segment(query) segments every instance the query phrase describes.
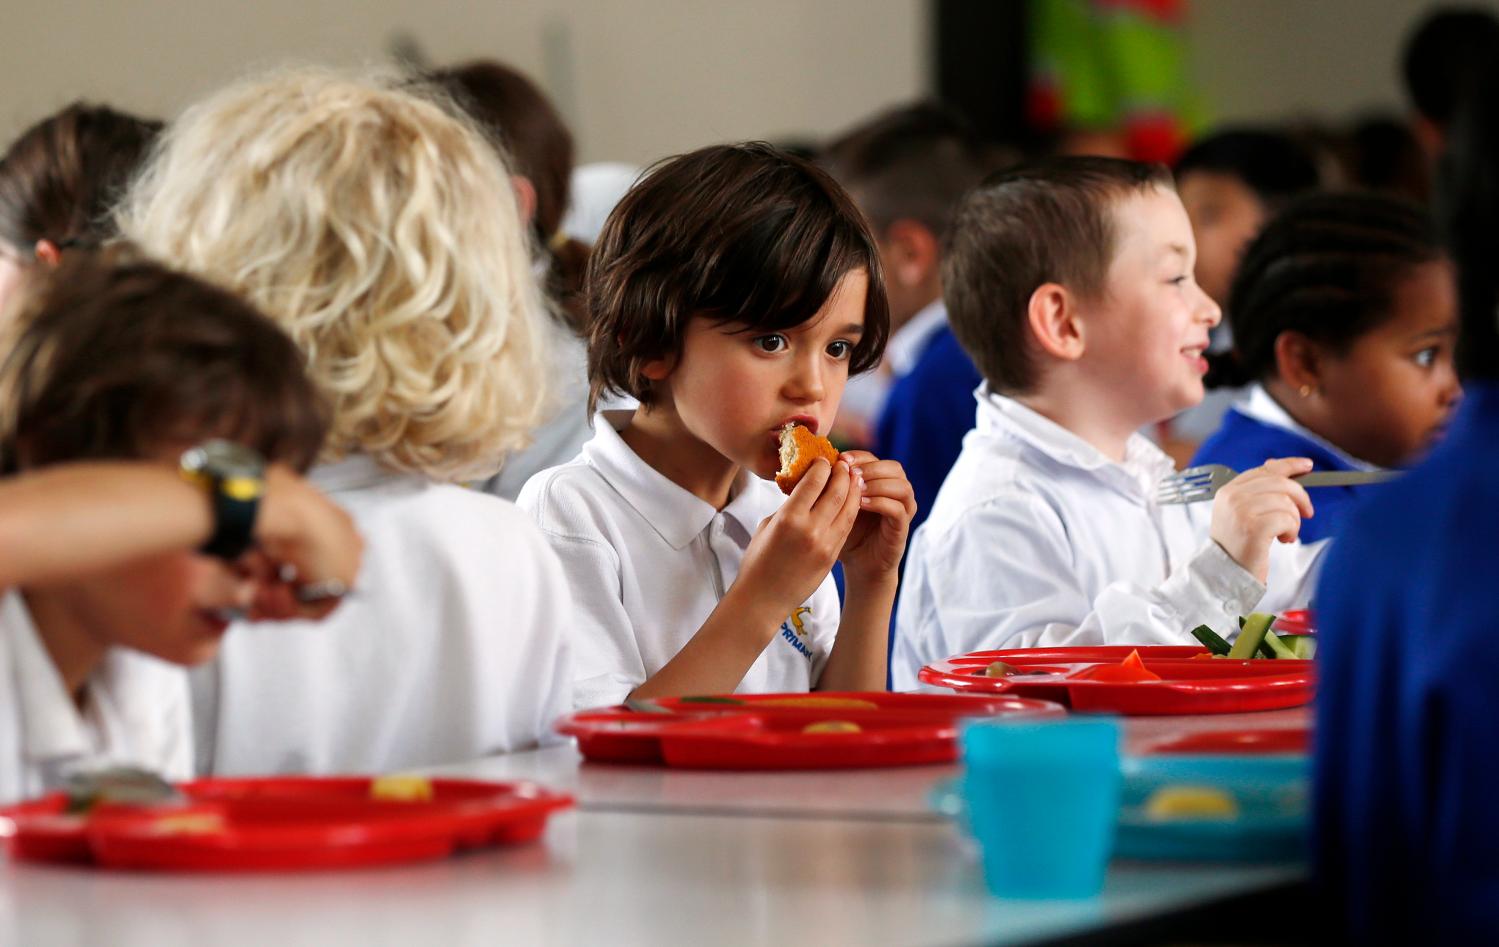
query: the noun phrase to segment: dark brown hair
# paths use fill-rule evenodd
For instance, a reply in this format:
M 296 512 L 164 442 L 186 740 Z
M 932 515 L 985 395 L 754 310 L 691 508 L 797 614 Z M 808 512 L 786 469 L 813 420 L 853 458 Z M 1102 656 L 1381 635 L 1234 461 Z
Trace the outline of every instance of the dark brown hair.
M 868 273 L 863 335 L 851 355 L 850 374 L 865 371 L 878 364 L 889 330 L 889 313 L 876 245 L 863 218 L 846 193 L 823 170 L 762 142 L 709 147 L 658 163 L 626 195 L 606 221 L 588 270 L 590 412 L 604 392 L 628 395 L 650 405 L 654 396 L 642 370 L 648 362 L 678 355 L 689 320 L 699 316 L 752 331 L 776 331 L 796 327 L 817 314 L 846 274 L 861 269 Z
M 155 141 L 163 123 L 144 119 L 101 106 L 75 103 L 22 132 L 0 160 L 0 240 L 28 257 L 37 242 L 45 239 L 61 246 L 76 243 L 97 245 L 115 233 L 108 212 Z
M 884 112 L 843 134 L 825 149 L 820 161 L 855 197 L 876 231 L 882 233 L 894 222 L 904 219 L 917 221 L 938 236 L 946 229 L 958 200 L 984 177 L 986 161 L 981 143 L 964 119 L 949 108 L 932 102 L 921 102 Z
M 1096 298 L 1103 290 L 1116 247 L 1115 206 L 1125 197 L 1154 188 L 1172 189 L 1171 173 L 1163 166 L 1102 157 L 1060 157 L 1023 165 L 987 179 L 961 202 L 944 242 L 942 277 L 951 329 L 992 389 L 1004 393 L 1023 393 L 1034 387 L 1037 372 L 1031 352 L 1027 313 L 1031 296 L 1042 284 L 1058 283 L 1085 298 Z
M 163 450 L 213 437 L 229 438 L 255 448 L 264 456 L 305 470 L 317 456 L 327 431 L 328 410 L 304 372 L 302 353 L 277 325 L 236 296 L 195 278 L 143 260 L 125 247 L 68 255 L 59 267 L 32 284 L 5 331 L 6 358 L 0 364 L 0 474 L 69 461 L 148 458 Z
M 568 315 L 573 328 L 581 333 L 584 308 L 582 292 L 589 247 L 559 232 L 570 201 L 571 175 L 574 163 L 574 144 L 572 135 L 551 102 L 530 79 L 506 65 L 492 60 L 478 60 L 432 73 L 427 79 L 447 93 L 506 149 L 516 172 L 531 182 L 537 201 L 532 224 L 533 236 L 550 261 L 545 287 Z

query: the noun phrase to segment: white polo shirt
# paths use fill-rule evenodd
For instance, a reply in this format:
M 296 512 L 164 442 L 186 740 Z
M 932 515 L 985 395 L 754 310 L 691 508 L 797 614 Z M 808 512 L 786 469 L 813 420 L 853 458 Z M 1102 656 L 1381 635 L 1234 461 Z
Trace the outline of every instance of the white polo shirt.
M 614 705 L 670 661 L 701 628 L 733 582 L 755 529 L 786 500 L 777 486 L 742 470 L 733 486 L 730 501 L 721 512 L 668 479 L 637 456 L 617 433 L 629 422 L 631 411 L 606 411 L 596 416 L 594 435 L 574 462 L 540 473 L 526 484 L 517 502 L 536 522 L 563 564 L 576 608 L 573 635 L 577 668 L 575 700 L 578 707 Z M 816 684 L 833 644 L 839 620 L 839 601 L 830 576 L 787 620 L 741 681 L 736 692 L 806 692 Z
M 172 781 L 192 776 L 192 738 L 186 673 L 180 668 L 128 649 L 112 648 L 86 684 L 84 706 L 80 712 L 37 633 L 21 594 L 12 590 L 0 596 L 0 805 L 59 789 L 71 773 L 115 766 L 131 766 L 149 769 Z
M 364 558 L 353 594 L 323 622 L 239 623 L 228 633 L 218 661 L 194 674 L 194 703 L 201 769 L 216 774 L 383 772 L 462 761 L 560 740 L 550 729 L 555 718 L 571 708 L 570 598 L 557 560 L 530 520 L 512 504 L 475 490 L 384 470 L 368 457 L 358 456 L 311 471 L 311 481 L 349 511 L 365 541 Z
M 1123 463 L 1112 461 L 1080 437 L 1011 399 L 978 388 L 977 423 L 909 551 L 898 613 L 892 672 L 896 688 L 912 688 L 923 664 L 982 649 L 1113 644 L 1192 644 L 1190 629 L 1205 623 L 1224 634 L 1237 631 L 1237 618 L 1255 610 L 1279 611 L 1308 605 L 1325 544 L 1272 544 L 1268 590 L 1209 538 L 1211 503 L 1158 506 L 1152 498 L 1159 481 L 1174 471 L 1170 459 L 1140 434 L 1131 437 Z

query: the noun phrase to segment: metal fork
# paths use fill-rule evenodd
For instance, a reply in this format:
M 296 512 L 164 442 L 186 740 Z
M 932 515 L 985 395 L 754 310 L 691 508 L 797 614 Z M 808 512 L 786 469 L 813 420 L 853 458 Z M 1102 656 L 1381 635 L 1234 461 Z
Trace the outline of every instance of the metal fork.
M 1224 465 L 1212 464 L 1185 469 L 1165 478 L 1159 483 L 1155 497 L 1156 502 L 1161 505 L 1198 502 L 1212 499 L 1220 489 L 1237 476 L 1239 472 Z M 1307 487 L 1343 486 L 1384 482 L 1399 476 L 1395 471 L 1316 471 L 1292 479 Z

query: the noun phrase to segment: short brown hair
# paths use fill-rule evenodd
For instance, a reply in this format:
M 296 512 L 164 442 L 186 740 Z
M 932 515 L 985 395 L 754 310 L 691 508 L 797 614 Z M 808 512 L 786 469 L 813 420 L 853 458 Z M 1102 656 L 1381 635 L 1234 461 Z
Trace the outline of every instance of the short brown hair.
M 608 216 L 588 269 L 590 412 L 604 392 L 631 396 L 648 406 L 654 395 L 642 372 L 646 363 L 678 354 L 690 319 L 700 315 L 721 324 L 738 324 L 752 330 L 776 331 L 798 326 L 817 314 L 846 274 L 863 269 L 868 275 L 863 335 L 851 354 L 850 373 L 866 371 L 878 364 L 889 330 L 889 312 L 876 245 L 862 215 L 836 181 L 810 163 L 764 143 L 713 146 L 664 161 L 648 171 Z
M 67 461 L 149 458 L 163 450 L 213 437 L 230 438 L 257 449 L 264 456 L 305 470 L 317 456 L 328 427 L 328 410 L 304 371 L 300 350 L 275 324 L 237 296 L 195 278 L 143 260 L 127 248 L 117 247 L 107 252 L 70 254 L 56 271 L 32 284 L 7 320 L 0 370 L 0 473 L 8 474 Z
M 1122 198 L 1154 188 L 1173 189 L 1170 173 L 1164 166 L 1103 157 L 1062 157 L 1023 165 L 990 177 L 960 203 L 944 242 L 942 271 L 944 295 L 952 330 L 992 389 L 1004 393 L 1023 393 L 1035 386 L 1037 371 L 1030 349 L 1027 314 L 1031 295 L 1045 283 L 1058 283 L 1089 299 L 1102 292 L 1116 248 L 1115 206 Z
M 72 242 L 96 245 L 115 233 L 108 213 L 151 147 L 163 125 L 160 121 L 144 119 L 105 107 L 78 102 L 26 129 L 0 158 L 0 240 L 27 255 L 38 241 L 45 239 L 59 245 Z
M 561 226 L 571 200 L 571 178 L 574 162 L 574 138 L 554 106 L 537 85 L 520 72 L 495 60 L 477 60 L 431 73 L 427 79 L 448 94 L 500 144 L 516 173 L 525 177 L 534 188 L 536 204 L 531 227 L 539 251 L 545 253 L 549 263 L 544 282 L 549 295 L 562 307 L 570 328 L 581 335 L 587 313 L 582 290 L 590 247 L 561 233 Z
M 933 102 L 920 102 L 884 112 L 845 132 L 825 149 L 820 161 L 853 195 L 877 232 L 882 233 L 898 220 L 914 220 L 938 236 L 946 230 L 959 199 L 982 179 L 987 168 L 982 144 L 965 120 L 950 108 Z

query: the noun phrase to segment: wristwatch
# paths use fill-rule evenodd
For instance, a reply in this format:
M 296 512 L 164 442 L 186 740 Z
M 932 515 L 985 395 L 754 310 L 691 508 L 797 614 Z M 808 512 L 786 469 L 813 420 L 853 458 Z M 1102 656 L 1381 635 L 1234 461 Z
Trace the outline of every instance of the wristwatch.
M 230 561 L 238 558 L 253 545 L 254 527 L 259 501 L 265 490 L 265 461 L 256 451 L 232 441 L 216 439 L 206 441 L 185 451 L 180 458 L 180 471 L 185 478 L 203 488 L 212 503 L 214 527 L 211 537 L 200 549 L 202 553 Z

